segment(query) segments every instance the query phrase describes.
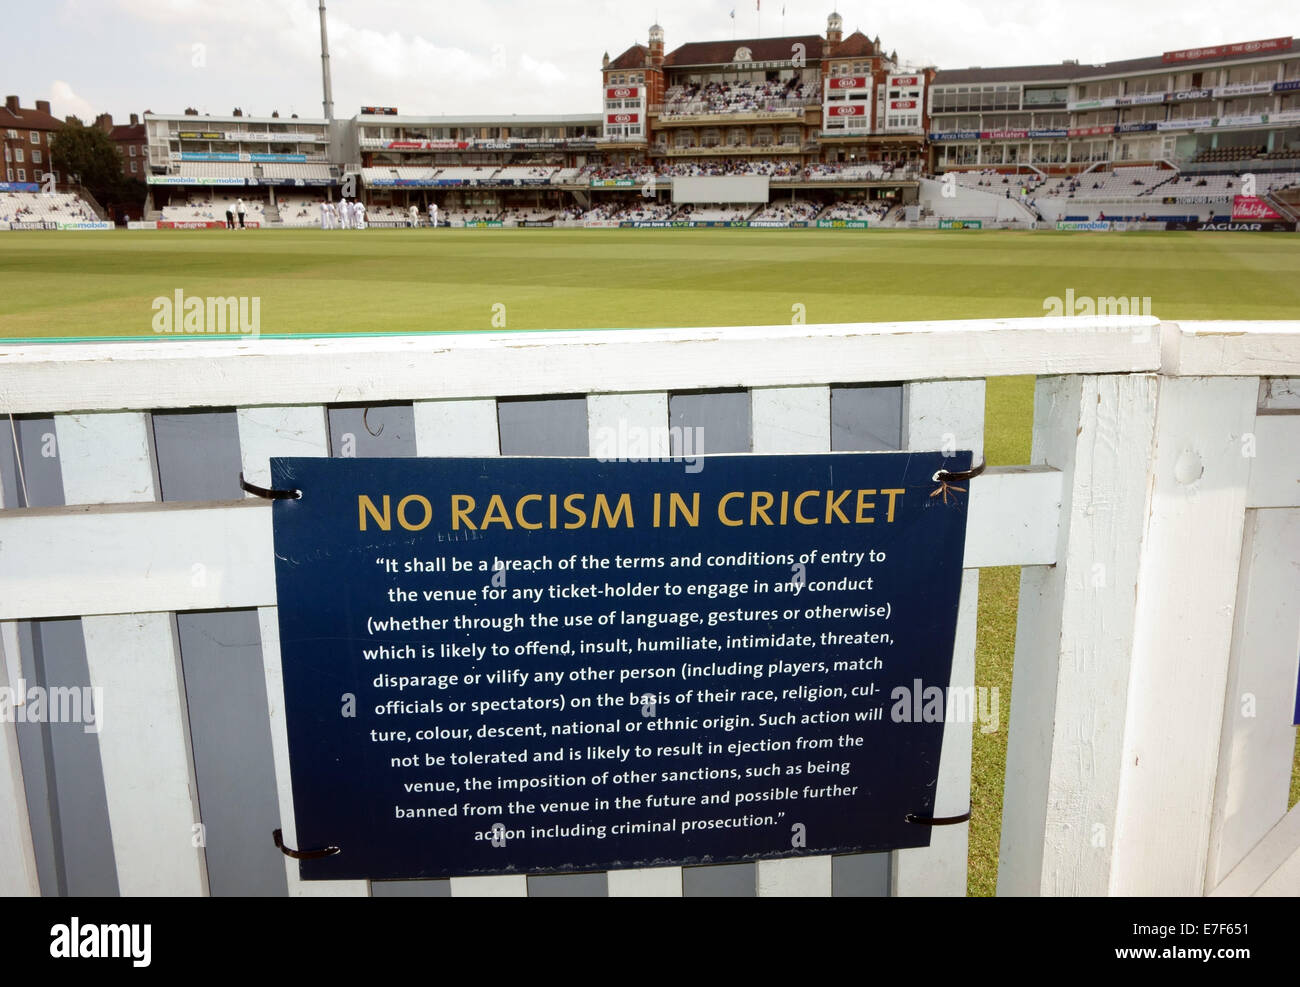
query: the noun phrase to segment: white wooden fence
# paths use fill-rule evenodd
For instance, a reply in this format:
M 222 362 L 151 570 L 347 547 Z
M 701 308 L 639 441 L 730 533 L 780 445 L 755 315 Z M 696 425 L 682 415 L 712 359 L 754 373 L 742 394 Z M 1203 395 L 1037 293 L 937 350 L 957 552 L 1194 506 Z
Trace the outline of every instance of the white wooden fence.
M 329 455 L 326 405 L 412 401 L 418 456 L 499 455 L 498 397 L 587 394 L 588 426 L 667 426 L 670 392 L 750 388 L 753 453 L 810 453 L 830 450 L 830 385 L 902 380 L 904 449 L 982 448 L 986 377 L 1037 374 L 1032 463 L 991 470 L 973 482 L 952 686 L 973 686 L 979 568 L 1023 566 L 998 885 L 1000 894 L 1295 894 L 1300 892 L 1300 809 L 1287 812 L 1300 629 L 1300 323 L 1164 323 L 1138 318 L 279 340 L 273 339 L 0 347 L 0 413 L 54 415 L 66 507 L 0 510 L 0 626 L 11 681 L 16 675 L 17 621 L 80 616 L 91 683 L 106 690 L 109 719 L 98 739 L 119 889 L 124 894 L 204 895 L 209 888 L 204 852 L 189 836 L 201 819 L 174 616 L 179 611 L 258 608 L 279 811 L 287 845 L 296 845 L 277 630 L 270 505 L 264 500 L 160 504 L 149 410 L 235 407 L 243 469 L 253 483 L 267 483 L 269 456 Z M 26 795 L 13 722 L 0 723 L 0 894 L 40 893 Z M 892 854 L 890 891 L 898 895 L 965 893 L 968 827 L 936 828 L 931 847 Z M 947 724 L 934 814 L 960 815 L 970 804 L 971 724 Z M 832 893 L 831 857 L 760 862 L 756 890 L 763 895 Z M 681 867 L 609 872 L 610 895 L 681 895 Z M 527 894 L 525 877 L 453 878 L 453 895 Z M 290 894 L 367 895 L 368 882 L 303 882 L 285 857 Z

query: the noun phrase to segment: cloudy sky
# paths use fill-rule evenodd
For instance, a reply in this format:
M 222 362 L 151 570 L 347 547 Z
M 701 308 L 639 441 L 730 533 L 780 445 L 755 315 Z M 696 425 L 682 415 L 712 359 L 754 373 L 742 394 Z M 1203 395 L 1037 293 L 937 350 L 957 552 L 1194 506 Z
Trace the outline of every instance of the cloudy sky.
M 668 50 L 687 41 L 823 33 L 832 0 L 763 0 L 760 14 L 754 0 L 593 0 L 537 3 L 513 0 L 327 0 L 336 116 L 351 116 L 364 104 L 394 105 L 409 114 L 583 113 L 599 111 L 601 54 L 615 55 L 641 41 L 656 16 L 665 29 Z M 0 75 L 5 94 L 19 94 L 25 107 L 48 97 L 57 116 L 112 112 L 119 121 L 133 111 L 180 112 L 188 105 L 218 115 L 240 106 L 249 115 L 321 115 L 317 0 L 47 0 L 25 5 L 22 30 L 9 33 Z M 909 63 L 953 68 L 1051 62 L 1072 58 L 1091 63 L 1157 54 L 1164 50 L 1287 36 L 1300 30 L 1300 17 L 1289 4 L 1257 0 L 1094 0 L 1084 8 L 1061 0 L 931 0 L 923 5 L 837 1 L 847 33 L 859 27 Z

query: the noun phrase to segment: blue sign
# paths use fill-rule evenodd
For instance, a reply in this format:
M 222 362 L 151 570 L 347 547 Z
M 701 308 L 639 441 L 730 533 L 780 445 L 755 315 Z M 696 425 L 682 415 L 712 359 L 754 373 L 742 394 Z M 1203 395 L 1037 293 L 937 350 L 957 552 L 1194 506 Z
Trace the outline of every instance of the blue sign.
M 273 503 L 278 612 L 298 851 L 331 851 L 299 862 L 304 879 L 385 879 L 590 870 L 875 851 L 928 845 L 945 720 L 955 707 L 949 688 L 969 493 L 935 481 L 935 471 L 968 469 L 971 454 L 897 453 L 656 458 L 643 447 L 641 459 L 272 459 L 273 486 L 302 493 Z

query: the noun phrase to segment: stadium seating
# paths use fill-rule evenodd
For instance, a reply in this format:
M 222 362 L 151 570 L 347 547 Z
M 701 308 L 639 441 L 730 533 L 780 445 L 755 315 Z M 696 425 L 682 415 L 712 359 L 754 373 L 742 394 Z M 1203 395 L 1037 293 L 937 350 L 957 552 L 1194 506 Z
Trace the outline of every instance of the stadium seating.
M 365 167 L 361 169 L 363 184 L 372 185 L 377 181 L 405 180 L 410 181 L 430 181 L 437 173 L 437 169 L 429 166 L 379 166 L 375 167 Z
M 886 176 L 887 170 L 882 164 L 857 164 L 815 163 L 805 169 L 804 178 L 808 180 L 878 180 Z
M 206 198 L 194 193 L 185 203 L 170 203 L 162 207 L 160 220 L 174 222 L 224 222 L 226 209 L 235 210 L 238 196 L 214 196 Z M 246 222 L 256 222 L 260 225 L 265 225 L 265 202 L 245 197 Z
M 1234 174 L 1222 174 L 1206 175 L 1188 174 L 1175 176 L 1152 193 L 1155 197 L 1164 198 L 1187 199 L 1205 197 L 1224 197 L 1239 193 L 1242 187 L 1240 178 Z
M 99 219 L 88 204 L 74 194 L 68 193 L 0 192 L 0 222 L 80 222 L 95 221 Z
M 795 199 L 771 203 L 761 209 L 751 217 L 751 221 L 807 222 L 815 218 L 820 208 L 816 203 L 807 200 Z
M 499 216 L 500 220 L 508 225 L 524 222 L 533 222 L 553 220 L 557 212 L 556 208 L 535 207 L 506 207 Z
M 1256 175 L 1257 189 L 1258 194 L 1266 194 L 1284 189 L 1300 186 L 1300 172 L 1281 172 L 1279 173 L 1260 173 Z
M 672 86 L 665 92 L 662 113 L 665 117 L 696 114 L 723 114 L 777 110 L 802 106 L 817 100 L 819 94 L 817 84 L 791 81 L 786 82 L 754 83 L 709 83 L 704 85 Z
M 490 165 L 486 166 L 456 167 L 441 168 L 434 176 L 439 180 L 458 180 L 462 181 L 481 180 L 492 177 L 499 169 L 497 166 Z
M 698 222 L 732 222 L 745 220 L 753 210 L 749 207 L 739 207 L 719 204 L 704 206 L 689 204 L 682 207 L 671 218 L 675 220 L 688 220 Z
M 817 218 L 821 220 L 867 220 L 880 219 L 884 217 L 889 207 L 887 203 L 879 202 L 868 202 L 860 200 L 843 200 L 835 203 L 825 209 Z
M 204 178 L 249 178 L 254 177 L 254 165 L 246 163 L 208 162 L 192 162 L 184 161 L 179 164 L 176 174 L 187 177 Z
M 1253 145 L 1249 146 L 1234 146 L 1204 149 L 1193 158 L 1193 163 L 1208 163 L 1231 162 L 1246 160 L 1257 157 L 1264 152 L 1264 147 L 1260 145 Z
M 555 166 L 507 166 L 499 169 L 493 178 L 501 181 L 543 180 L 550 181 L 558 170 Z
M 320 227 L 320 207 L 321 201 L 320 197 L 283 195 L 277 195 L 277 206 L 281 223 L 287 227 Z
M 267 163 L 259 166 L 263 177 L 282 179 L 306 179 L 327 180 L 331 177 L 329 164 L 297 163 Z

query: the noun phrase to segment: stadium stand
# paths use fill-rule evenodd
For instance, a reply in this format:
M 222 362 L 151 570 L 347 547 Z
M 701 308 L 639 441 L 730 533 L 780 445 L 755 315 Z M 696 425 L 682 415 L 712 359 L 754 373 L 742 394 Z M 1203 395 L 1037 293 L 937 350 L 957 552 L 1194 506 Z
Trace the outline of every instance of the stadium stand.
M 823 211 L 817 218 L 824 220 L 878 220 L 884 217 L 889 209 L 888 204 L 877 202 L 867 202 L 859 200 L 845 200 L 834 203 Z
M 162 207 L 160 220 L 171 222 L 225 222 L 226 209 L 235 210 L 238 196 L 214 196 L 207 198 L 192 196 L 183 203 L 170 203 Z M 256 222 L 260 225 L 265 225 L 265 203 L 245 196 L 246 222 Z
M 260 166 L 262 176 L 267 178 L 288 179 L 304 179 L 327 180 L 331 177 L 329 164 L 307 163 L 265 163 Z
M 1256 158 L 1266 150 L 1261 144 L 1251 146 L 1235 146 L 1206 149 L 1200 152 L 1192 159 L 1193 163 L 1207 163 L 1234 162 Z
M 558 170 L 556 166 L 507 166 L 499 169 L 492 177 L 497 180 L 506 181 L 536 181 L 540 180 L 551 181 Z
M 176 174 L 186 177 L 207 178 L 248 178 L 254 176 L 253 165 L 246 163 L 206 162 L 190 162 L 184 161 L 179 164 Z
M 818 98 L 818 87 L 814 84 L 804 84 L 791 79 L 787 82 L 749 83 L 732 83 L 714 82 L 703 85 L 678 85 L 670 87 L 664 94 L 662 115 L 666 117 L 699 114 L 721 114 L 775 110 L 804 105 Z
M 369 185 L 379 181 L 405 180 L 422 181 L 432 180 L 437 173 L 437 169 L 427 166 L 378 166 L 362 168 L 362 179 L 365 184 Z
M 281 223 L 287 227 L 319 227 L 321 199 L 314 197 L 281 194 L 277 196 L 277 205 Z
M 499 217 L 501 221 L 507 225 L 513 225 L 523 222 L 540 222 L 554 219 L 557 210 L 553 208 L 506 207 L 501 213 Z
M 456 180 L 463 181 L 482 180 L 490 178 L 499 170 L 498 166 L 487 166 L 451 167 L 440 169 L 434 177 L 439 180 Z
M 819 204 L 806 200 L 797 199 L 771 203 L 761 209 L 751 217 L 751 221 L 805 222 L 815 219 L 820 209 Z
M 82 222 L 95 221 L 99 218 L 87 203 L 73 193 L 0 192 L 0 222 Z
M 1240 192 L 1242 186 L 1240 177 L 1234 174 L 1214 174 L 1206 175 L 1189 174 L 1173 176 L 1150 194 L 1163 198 L 1187 199 L 1202 197 L 1226 197 Z
M 733 222 L 746 220 L 754 209 L 716 204 L 704 206 L 688 204 L 681 207 L 671 218 L 677 220 L 688 220 L 698 222 Z
M 870 164 L 814 163 L 804 170 L 804 178 L 811 181 L 828 180 L 879 180 L 887 177 L 887 171 L 883 165 Z

